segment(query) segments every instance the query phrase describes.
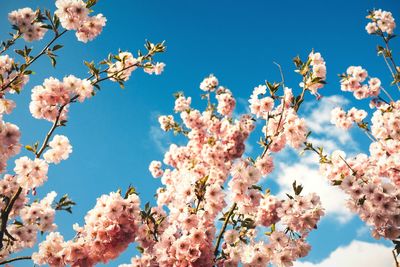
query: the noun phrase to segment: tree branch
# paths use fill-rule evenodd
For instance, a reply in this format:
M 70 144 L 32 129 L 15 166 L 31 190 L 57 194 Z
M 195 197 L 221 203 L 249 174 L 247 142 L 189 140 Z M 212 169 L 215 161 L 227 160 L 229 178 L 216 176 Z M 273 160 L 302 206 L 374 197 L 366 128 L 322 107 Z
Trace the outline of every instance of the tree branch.
M 40 53 L 39 53 L 34 57 L 26 63 L 25 69 L 26 69 L 44 54 L 45 54 L 48 48 L 59 38 L 67 32 L 67 30 L 65 30 L 59 34 L 56 34 L 50 42 L 42 49 Z M 19 78 L 20 78 L 21 74 L 22 73 L 19 73 L 12 79 L 7 83 L 2 85 L 0 91 L 1 92 L 5 91 L 9 86 Z
M 230 219 L 233 213 L 237 206 L 237 205 L 238 204 L 234 203 L 228 213 L 225 219 L 224 223 L 218 236 L 218 237 L 214 250 L 214 252 L 215 258 L 218 254 L 218 249 L 224 233 L 228 225 Z
M 31 256 L 19 256 L 21 257 L 16 257 L 11 259 L 5 260 L 0 262 L 0 265 L 4 265 L 9 263 L 21 260 L 30 260 L 32 259 Z

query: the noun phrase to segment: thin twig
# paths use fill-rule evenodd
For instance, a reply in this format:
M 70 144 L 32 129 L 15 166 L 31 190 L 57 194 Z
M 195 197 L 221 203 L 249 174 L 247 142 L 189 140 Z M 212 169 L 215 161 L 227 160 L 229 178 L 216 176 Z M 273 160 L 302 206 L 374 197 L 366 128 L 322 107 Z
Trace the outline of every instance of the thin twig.
M 17 33 L 13 35 L 13 38 L 7 41 L 6 42 L 3 48 L 0 52 L 0 56 L 1 55 L 8 50 L 11 46 L 15 44 L 16 40 L 20 38 L 22 36 L 22 32 L 18 31 L 17 32 Z
M 381 89 L 386 95 L 390 100 L 391 102 L 395 102 L 388 92 L 382 87 L 380 87 Z
M 53 122 L 52 126 L 46 135 L 41 147 L 35 154 L 36 158 L 40 158 L 43 153 L 47 147 L 50 139 L 56 128 L 60 126 L 59 123 L 61 116 L 63 110 L 68 104 L 73 103 L 78 99 L 79 95 L 74 95 L 68 103 L 64 104 L 59 107 L 58 114 L 55 121 Z M 3 239 L 5 232 L 6 234 L 6 229 L 10 213 L 12 209 L 15 202 L 21 193 L 22 191 L 22 187 L 19 187 L 16 193 L 10 201 L 4 211 L 1 215 L 0 240 L 0 251 L 3 247 Z M 140 63 L 137 63 L 126 67 L 114 73 L 110 76 L 107 76 L 100 79 L 96 78 L 95 80 L 91 82 L 92 85 L 96 85 L 102 81 L 110 79 L 114 77 L 125 70 L 136 66 L 140 66 Z M 54 42 L 56 38 L 47 46 L 48 47 Z M 59 36 L 60 36 L 67 31 L 63 31 Z
M 22 260 L 30 260 L 32 259 L 31 256 L 19 256 L 21 257 L 16 257 L 11 259 L 5 260 L 0 262 L 0 265 L 2 265 L 17 261 Z
M 393 249 L 392 252 L 392 254 L 394 258 L 395 263 L 395 267 L 400 267 L 400 264 L 398 260 L 397 261 L 396 249 Z
M 278 67 L 280 72 L 281 78 L 281 82 L 283 86 L 284 87 L 285 87 L 284 82 L 285 82 L 284 75 L 282 70 L 281 65 L 274 61 L 273 63 Z
M 45 149 L 46 149 L 48 142 L 56 128 L 60 126 L 58 123 L 60 119 L 63 109 L 74 100 L 71 100 L 75 98 L 74 96 L 69 102 L 63 105 L 59 108 L 57 117 L 48 133 L 47 133 L 45 138 L 40 149 L 34 154 L 36 154 L 36 158 L 40 158 Z
M 225 219 L 224 223 L 218 236 L 218 237 L 214 250 L 214 255 L 217 256 L 218 254 L 218 249 L 224 233 L 226 229 L 229 222 L 230 218 L 231 217 L 233 213 L 236 208 L 237 204 L 235 203 L 234 203 L 228 213 Z
M 48 48 L 59 38 L 67 32 L 67 30 L 65 30 L 59 34 L 56 34 L 50 42 L 34 57 L 26 63 L 25 69 L 26 69 L 44 54 L 45 54 Z M 12 79 L 7 83 L 6 84 L 1 86 L 0 92 L 2 92 L 5 90 L 22 75 L 19 73 Z
M 0 240 L 0 251 L 3 247 L 3 239 L 4 235 L 6 232 L 7 224 L 10 213 L 15 203 L 22 191 L 22 189 L 20 186 L 17 191 L 14 195 L 5 209 L 2 213 L 1 216 L 1 221 Z
M 377 25 L 378 29 L 382 34 L 380 35 L 383 39 L 386 47 L 386 49 L 390 56 L 387 57 L 390 59 L 390 60 L 394 69 L 395 69 L 396 73 L 398 73 L 398 71 L 397 66 L 395 62 L 389 46 L 389 42 L 390 40 L 384 36 L 382 29 Z M 384 52 L 382 55 L 389 70 L 390 71 L 396 85 L 399 90 L 400 90 L 400 86 L 398 82 L 396 82 L 396 76 L 393 71 L 391 67 L 386 58 L 386 54 Z

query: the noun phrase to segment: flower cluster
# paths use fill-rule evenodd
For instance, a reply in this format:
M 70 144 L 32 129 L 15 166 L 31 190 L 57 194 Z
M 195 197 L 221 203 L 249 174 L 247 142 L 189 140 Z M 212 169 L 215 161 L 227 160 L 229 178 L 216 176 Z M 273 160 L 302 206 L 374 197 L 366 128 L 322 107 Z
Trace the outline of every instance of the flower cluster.
M 392 34 L 396 26 L 395 20 L 392 15 L 392 13 L 387 11 L 383 11 L 380 9 L 376 10 L 373 10 L 368 17 L 368 18 L 372 20 L 373 21 L 369 22 L 365 28 L 369 35 L 370 34 L 383 33 Z
M 174 120 L 174 117 L 171 115 L 166 115 L 168 116 L 163 115 L 159 117 L 158 120 L 160 124 L 160 128 L 164 131 L 168 131 L 168 130 L 172 129 L 177 126 L 177 125 Z
M 132 53 L 128 52 L 121 52 L 115 57 L 117 61 L 111 65 L 109 67 L 107 71 L 108 75 L 112 79 L 110 80 L 115 81 L 119 79 L 125 81 L 129 80 L 129 78 L 132 72 L 136 69 L 139 62 L 136 58 L 133 57 Z
M 233 96 L 230 90 L 226 88 L 222 87 L 219 87 L 217 91 L 216 99 L 218 100 L 217 112 L 224 116 L 228 116 L 229 117 L 231 116 L 236 104 L 236 101 Z
M 258 117 L 261 117 L 265 119 L 268 119 L 268 113 L 273 109 L 274 105 L 274 99 L 268 96 L 264 97 L 260 99 L 259 98 L 260 95 L 265 95 L 267 91 L 267 87 L 264 85 L 258 85 L 260 86 L 254 88 L 252 95 L 251 95 L 249 100 L 251 113 L 252 113 Z
M 119 82 L 122 87 L 123 82 L 127 81 L 131 75 L 131 73 L 139 67 L 142 67 L 144 71 L 148 74 L 153 75 L 151 74 L 160 75 L 164 70 L 166 64 L 162 62 L 153 63 L 153 56 L 157 53 L 164 52 L 165 50 L 164 42 L 156 44 L 151 43 L 147 41 L 145 45 L 147 50 L 147 54 L 145 55 L 139 50 L 137 59 L 134 57 L 132 53 L 128 52 L 122 52 L 120 51 L 118 55 L 109 55 L 108 60 L 102 62 L 101 64 L 107 64 L 108 66 L 106 72 L 110 80 Z
M 14 101 L 9 99 L 1 98 L 0 101 L 0 114 L 10 114 L 15 107 L 16 105 Z
M 300 233 L 303 237 L 307 236 L 310 231 L 315 228 L 317 224 L 320 219 L 324 214 L 321 204 L 320 198 L 314 192 L 305 196 L 297 195 L 287 200 L 283 201 L 280 207 L 276 209 L 277 215 L 281 221 L 283 225 L 287 226 L 291 230 Z
M 69 155 L 72 151 L 72 147 L 70 144 L 69 140 L 66 136 L 60 135 L 54 135 L 53 140 L 49 142 L 49 147 L 51 148 L 47 150 L 43 155 L 44 159 L 49 163 L 53 163 L 58 164 L 61 160 L 65 160 L 68 159 Z
M 33 261 L 37 264 L 48 264 L 51 266 L 64 266 L 68 265 L 75 266 L 93 266 L 97 263 L 106 263 L 111 259 L 115 258 L 133 242 L 137 234 L 140 216 L 139 211 L 139 197 L 135 194 L 131 194 L 124 198 L 118 193 L 112 193 L 108 195 L 104 195 L 97 199 L 96 206 L 85 215 L 85 225 L 82 227 L 75 225 L 74 229 L 78 232 L 76 238 L 70 241 L 64 241 L 63 237 L 57 232 L 50 233 L 46 238 L 39 246 L 39 251 L 32 255 Z
M 337 107 L 331 111 L 331 123 L 335 125 L 336 127 L 348 130 L 353 124 L 354 123 L 360 123 L 366 118 L 367 114 L 367 112 L 363 110 L 359 110 L 353 107 L 347 112 L 342 109 L 343 108 Z
M 217 78 L 212 74 L 211 74 L 203 80 L 200 85 L 200 89 L 204 91 L 211 91 L 209 92 L 215 91 L 219 83 Z
M 20 216 L 24 225 L 37 225 L 38 231 L 45 232 L 52 231 L 57 227 L 54 223 L 55 209 L 51 206 L 57 194 L 53 190 L 53 192 L 48 193 L 46 197 L 39 202 L 33 202 L 30 206 L 26 206 L 20 210 Z
M 311 52 L 308 57 L 309 59 L 310 65 L 312 68 L 311 75 L 309 75 L 305 81 L 301 85 L 309 90 L 314 94 L 317 94 L 318 89 L 320 89 L 324 86 L 324 82 L 326 79 L 326 64 L 323 58 L 320 53 L 317 53 Z
M 261 177 L 261 171 L 256 167 L 251 165 L 246 161 L 238 161 L 231 167 L 231 174 L 232 178 L 228 184 L 231 200 L 237 204 L 239 212 L 247 214 L 256 212 L 262 196 L 261 192 L 257 189 L 252 187 L 258 183 Z
M 20 73 L 15 70 L 14 65 L 15 64 L 14 59 L 13 59 L 7 55 L 3 55 L 1 56 L 0 57 L 0 88 L 4 91 L 10 92 L 11 93 L 20 92 L 25 84 L 29 81 L 29 76 Z M 10 112 L 9 108 L 5 107 L 6 113 Z
M 8 122 L 4 122 L 0 114 L 0 173 L 6 169 L 8 159 L 16 155 L 20 152 L 21 145 L 20 142 L 20 138 L 21 134 L 19 128 L 13 124 Z
M 34 11 L 30 8 L 27 7 L 13 11 L 8 14 L 8 18 L 11 24 L 17 27 L 20 32 L 23 33 L 23 37 L 26 41 L 30 42 L 36 40 L 41 40 L 44 36 L 47 31 L 47 29 L 43 27 L 45 23 L 38 21 L 38 13 Z
M 390 104 L 384 104 L 380 105 L 378 109 L 373 113 L 371 120 L 372 124 L 371 125 L 371 134 L 379 140 L 385 141 L 388 140 L 396 141 L 400 140 L 400 133 L 399 129 L 400 125 L 400 100 L 393 102 Z
M 17 181 L 17 176 L 15 175 L 5 174 L 1 180 L 0 179 L 0 184 L 1 194 L 5 197 L 11 199 L 15 194 L 17 192 L 20 185 Z M 11 217 L 14 217 L 18 215 L 20 211 L 28 200 L 25 195 L 27 194 L 20 194 L 16 200 L 16 201 L 11 212 Z M 0 207 L 3 211 L 5 207 L 6 209 L 6 203 L 2 202 L 0 203 Z M 28 190 L 23 190 L 25 192 L 24 193 Z
M 304 237 L 307 236 L 310 231 L 315 228 L 318 222 L 324 214 L 320 199 L 315 193 L 313 193 L 303 196 L 299 194 L 292 196 L 288 199 L 281 201 L 275 197 L 268 194 L 261 199 L 257 212 L 256 221 L 262 225 L 267 227 L 279 222 L 292 231 L 299 233 Z
M 347 70 L 345 75 L 342 75 L 341 84 L 341 90 L 344 91 L 353 92 L 354 97 L 357 99 L 361 99 L 374 96 L 378 96 L 380 92 L 381 86 L 381 81 L 377 78 L 369 78 L 367 85 L 362 83 L 368 78 L 368 72 L 360 66 L 350 66 Z
M 348 207 L 354 212 L 359 214 L 361 219 L 373 228 L 372 235 L 376 238 L 383 237 L 389 239 L 396 239 L 400 234 L 400 204 L 399 199 L 400 191 L 398 185 L 384 177 L 390 177 L 400 181 L 398 172 L 393 170 L 397 168 L 397 164 L 393 162 L 393 157 L 400 158 L 396 150 L 393 155 L 385 156 L 387 147 L 386 141 L 382 146 L 379 142 L 371 144 L 370 150 L 370 157 L 364 154 L 360 154 L 353 158 L 347 159 L 345 153 L 341 151 L 335 151 L 332 155 L 330 163 L 326 163 L 321 166 L 323 173 L 343 190 L 349 196 L 348 203 Z
M 29 159 L 27 156 L 23 156 L 15 161 L 15 166 L 14 171 L 17 176 L 17 181 L 22 188 L 29 189 L 33 189 L 40 186 L 47 180 L 48 164 L 44 160 L 37 158 L 33 160 Z
M 152 64 L 145 66 L 144 71 L 149 74 L 152 75 L 152 74 L 159 75 L 163 72 L 166 65 L 165 63 L 161 62 L 157 62 L 154 64 Z
M 141 257 L 132 259 L 132 267 L 139 263 L 147 265 L 154 264 L 161 266 L 183 265 L 209 266 L 213 265 L 213 242 L 216 229 L 214 223 L 216 217 L 226 205 L 224 200 L 225 196 L 221 186 L 226 180 L 234 160 L 240 157 L 244 151 L 244 143 L 249 134 L 254 128 L 253 122 L 249 116 L 244 116 L 238 120 L 230 120 L 232 101 L 226 99 L 222 94 L 232 94 L 226 88 L 216 93 L 216 99 L 224 104 L 219 104 L 222 117 L 216 115 L 213 108 L 203 112 L 191 107 L 191 99 L 180 95 L 176 98 L 175 111 L 180 113 L 183 124 L 179 125 L 172 115 L 160 117 L 161 127 L 165 130 L 187 129 L 188 144 L 184 146 L 171 145 L 164 157 L 164 163 L 173 167 L 163 171 L 161 181 L 164 186 L 157 191 L 158 210 L 165 205 L 171 211 L 161 224 L 147 223 L 149 217 L 144 217 L 144 229 L 149 229 L 140 237 L 139 242 L 145 251 Z M 202 82 L 202 86 L 208 83 L 206 91 L 214 91 L 218 85 L 214 76 L 210 76 Z M 160 163 L 152 162 L 151 168 L 157 175 L 161 173 Z M 153 221 L 159 221 L 156 217 Z M 147 232 L 148 237 L 144 238 Z
M 348 204 L 352 212 L 359 214 L 361 219 L 366 222 L 369 226 L 373 227 L 372 236 L 378 239 L 382 237 L 393 240 L 398 238 L 400 235 L 400 211 L 399 198 L 400 192 L 399 188 L 390 183 L 383 181 L 376 181 L 366 180 L 362 181 L 353 176 L 347 176 L 343 181 L 340 186 L 350 197 Z
M 36 242 L 38 233 L 51 231 L 56 228 L 54 221 L 55 209 L 51 206 L 57 194 L 54 192 L 50 192 L 41 201 L 32 203 L 30 206 L 24 206 L 28 200 L 25 196 L 25 194 L 19 196 L 18 202 L 14 207 L 14 213 L 11 215 L 16 216 L 17 210 L 23 222 L 16 222 L 7 226 L 7 231 L 13 238 L 13 240 L 8 242 L 7 248 L 2 250 L 0 254 L 0 258 L 4 258 L 10 253 L 14 253 L 26 248 L 30 248 L 34 246 Z M 3 192 L 11 192 L 15 193 L 19 185 L 11 175 L 6 175 L 3 180 L 0 181 L 0 185 L 6 182 L 9 184 L 7 189 Z
M 159 161 L 152 161 L 149 167 L 149 170 L 154 178 L 161 177 L 163 174 L 163 170 L 161 169 L 162 163 Z
M 100 34 L 107 21 L 105 17 L 101 14 L 94 16 L 89 16 L 90 11 L 86 3 L 81 0 L 58 0 L 55 2 L 57 9 L 54 13 L 59 17 L 62 27 L 68 30 L 76 30 L 76 35 L 79 41 L 85 42 L 85 43 L 92 40 Z
M 294 261 L 299 258 L 306 256 L 311 248 L 303 239 L 291 239 L 287 237 L 284 232 L 276 231 L 270 235 L 269 243 L 264 243 L 263 241 L 253 242 L 249 244 L 241 243 L 239 245 L 233 246 L 228 245 L 226 251 L 227 259 L 221 260 L 218 266 L 231 266 L 262 267 L 267 266 L 271 263 L 275 266 L 292 266 Z M 238 264 L 242 262 L 242 266 Z
M 272 139 L 270 149 L 273 152 L 277 152 L 283 149 L 287 143 L 294 148 L 299 148 L 307 138 L 307 129 L 306 124 L 304 118 L 299 118 L 299 117 L 294 109 L 290 107 L 283 109 L 282 103 L 277 109 L 270 113 L 270 118 L 267 125 L 263 127 L 264 134 Z
M 333 184 L 338 186 L 349 196 L 348 205 L 352 211 L 359 214 L 361 219 L 367 223 L 372 229 L 372 235 L 376 238 L 383 238 L 394 240 L 400 236 L 400 201 L 399 197 L 400 173 L 400 155 L 399 151 L 400 145 L 399 123 L 400 119 L 400 101 L 394 101 L 386 91 L 385 92 L 392 102 L 386 102 L 379 95 L 382 83 L 376 78 L 370 78 L 368 85 L 362 85 L 368 76 L 367 71 L 359 67 L 348 67 L 347 76 L 343 77 L 341 83 L 343 91 L 353 91 L 355 98 L 359 99 L 371 96 L 376 96 L 376 103 L 372 106 L 377 109 L 373 112 L 370 124 L 364 121 L 367 115 L 366 111 L 351 108 L 347 113 L 340 108 L 332 109 L 332 123 L 341 128 L 348 129 L 355 122 L 366 133 L 372 142 L 369 147 L 369 155 L 361 153 L 352 158 L 346 158 L 346 154 L 342 151 L 334 151 L 329 158 L 321 155 L 321 171 Z M 383 16 L 390 21 L 388 12 L 377 11 L 377 17 Z M 374 21 L 379 24 L 384 22 Z
M 290 200 L 282 201 L 269 195 L 264 195 L 257 184 L 263 175 L 269 174 L 273 169 L 272 157 L 264 154 L 255 160 L 243 159 L 245 143 L 249 135 L 255 128 L 254 118 L 248 115 L 243 115 L 237 120 L 231 117 L 236 102 L 231 91 L 219 85 L 218 80 L 215 76 L 211 75 L 204 79 L 199 87 L 207 93 L 202 97 L 207 100 L 207 109 L 202 112 L 191 107 L 191 98 L 179 93 L 176 97 L 174 110 L 179 113 L 182 123 L 172 115 L 159 116 L 160 127 L 165 131 L 173 130 L 187 137 L 189 141 L 184 145 L 172 144 L 164 156 L 164 163 L 171 168 L 162 169 L 161 162 L 152 160 L 149 169 L 154 177 L 161 177 L 162 187 L 157 190 L 157 206 L 152 208 L 146 207 L 142 214 L 142 224 L 136 241 L 140 244 L 141 256 L 132 258 L 131 263 L 122 266 L 236 266 L 241 263 L 245 266 L 264 266 L 270 263 L 288 266 L 295 260 L 306 255 L 311 247 L 305 242 L 305 238 L 316 225 L 323 213 L 318 196 L 311 194 L 303 197 L 298 194 Z M 277 121 L 282 112 L 281 127 L 277 127 L 278 120 L 270 130 L 284 140 L 281 148 L 288 142 L 295 146 L 306 136 L 303 121 L 297 117 L 293 104 L 293 96 L 290 89 L 285 89 L 285 95 L 276 112 Z M 257 226 L 272 227 L 277 222 L 288 229 L 286 233 L 279 230 L 273 230 L 268 242 L 257 241 Z M 222 213 L 222 219 L 232 229 L 225 229 L 217 236 L 215 220 L 227 205 L 227 201 L 233 204 L 229 211 Z M 266 89 L 261 86 L 255 92 L 250 103 L 257 101 L 259 91 L 264 94 Z M 269 120 L 276 120 L 265 112 L 261 115 Z M 215 93 L 216 104 L 213 99 L 211 93 Z M 301 138 L 297 137 L 295 131 L 300 132 Z M 168 216 L 162 208 L 168 208 Z M 223 190 L 226 183 L 229 190 Z
M 368 113 L 364 111 L 353 108 L 347 113 L 336 107 L 332 112 L 332 123 L 339 127 L 348 129 L 354 121 L 365 132 L 372 142 L 369 147 L 369 155 L 361 153 L 352 158 L 346 158 L 346 154 L 342 151 L 336 151 L 328 158 L 321 155 L 321 171 L 334 185 L 338 185 L 349 197 L 348 205 L 352 211 L 359 214 L 361 219 L 367 223 L 372 229 L 372 235 L 376 238 L 384 238 L 392 240 L 398 239 L 400 235 L 400 201 L 399 197 L 400 175 L 400 155 L 399 151 L 400 145 L 399 123 L 400 119 L 400 101 L 395 101 L 381 86 L 381 81 L 377 78 L 370 78 L 368 84 L 362 84 L 368 76 L 368 72 L 360 67 L 351 66 L 347 70 L 347 75 L 342 75 L 341 88 L 345 91 L 352 91 L 357 99 L 374 96 L 371 107 L 376 109 L 373 113 L 370 124 L 363 121 Z M 369 18 L 373 21 L 366 26 L 368 33 L 381 35 L 385 33 L 392 35 L 395 23 L 391 13 L 380 10 L 371 11 Z M 390 103 L 384 100 L 379 94 L 381 90 L 389 97 Z M 385 38 L 385 43 L 390 40 Z
M 277 197 L 270 195 L 265 195 L 261 198 L 256 215 L 256 219 L 255 220 L 257 224 L 267 227 L 277 223 L 280 219 L 277 213 L 277 209 L 281 207 L 282 203 Z
M 299 258 L 307 255 L 311 247 L 305 242 L 305 238 L 311 230 L 315 228 L 322 215 L 324 214 L 319 197 L 314 194 L 309 194 L 305 196 L 296 195 L 287 200 L 282 201 L 273 196 L 266 194 L 261 199 L 255 209 L 255 222 L 260 225 L 272 228 L 272 232 L 268 233 L 269 237 L 269 241 L 266 245 L 263 241 L 257 241 L 255 237 L 251 238 L 249 243 L 243 242 L 244 237 L 243 232 L 233 229 L 225 232 L 224 237 L 223 252 L 227 257 L 220 262 L 221 266 L 238 266 L 239 262 L 246 266 L 265 266 L 271 263 L 277 266 L 292 266 L 292 263 Z M 277 223 L 284 226 L 285 230 L 276 230 Z
M 250 98 L 250 109 L 253 114 L 267 121 L 266 125 L 263 127 L 263 131 L 266 137 L 270 142 L 268 146 L 269 150 L 273 152 L 277 152 L 283 149 L 288 142 L 292 147 L 297 148 L 305 141 L 307 133 L 305 121 L 303 118 L 299 118 L 294 106 L 292 106 L 293 96 L 292 90 L 288 88 L 284 88 L 284 93 L 279 104 L 274 109 L 274 99 L 267 96 L 263 98 L 259 99 L 258 95 L 265 94 L 267 88 L 264 84 L 254 88 L 253 93 Z
M 191 97 L 186 97 L 182 95 L 178 95 L 175 101 L 175 105 L 174 110 L 176 112 L 181 112 L 186 110 L 190 110 L 191 101 Z
M 61 81 L 55 78 L 49 78 L 45 80 L 42 86 L 35 86 L 32 90 L 30 109 L 33 116 L 38 119 L 45 119 L 49 121 L 55 121 L 59 114 L 61 109 L 60 120 L 66 120 L 68 111 L 69 104 L 74 96 L 78 96 L 78 100 L 82 102 L 87 98 L 91 98 L 93 91 L 93 87 L 89 80 L 82 80 L 72 75 L 66 77 Z
M 45 80 L 43 84 L 32 89 L 30 111 L 35 118 L 48 120 L 53 123 L 42 143 L 37 142 L 24 147 L 35 157 L 21 156 L 15 160 L 14 175 L 4 174 L 0 182 L 0 194 L 2 199 L 0 203 L 1 226 L 0 233 L 0 258 L 1 264 L 14 261 L 11 255 L 26 248 L 31 248 L 36 244 L 38 233 L 51 232 L 39 248 L 39 252 L 32 256 L 33 261 L 54 266 L 66 265 L 79 266 L 92 266 L 100 262 L 104 263 L 115 258 L 131 244 L 143 229 L 138 227 L 142 219 L 139 207 L 139 200 L 132 190 L 126 193 L 124 198 L 119 192 L 99 198 L 96 207 L 87 214 L 84 227 L 76 226 L 77 236 L 74 240 L 64 242 L 60 234 L 52 232 L 57 228 L 54 220 L 56 209 L 70 212 L 75 203 L 65 194 L 57 203 L 53 203 L 56 193 L 51 191 L 44 199 L 30 202 L 29 195 L 36 196 L 36 191 L 47 179 L 49 163 L 56 164 L 68 158 L 72 150 L 68 137 L 61 135 L 53 135 L 58 127 L 66 126 L 67 115 L 70 104 L 84 101 L 96 94 L 93 88 L 100 89 L 100 82 L 110 79 L 118 82 L 122 86 L 136 67 L 143 67 L 147 73 L 159 75 L 166 65 L 160 62 L 153 63 L 153 55 L 166 51 L 163 43 L 153 44 L 147 41 L 146 46 L 148 52 L 144 57 L 139 50 L 137 60 L 128 51 L 115 56 L 111 55 L 97 65 L 93 62 L 85 62 L 91 75 L 86 79 L 79 79 L 72 75 L 59 80 L 51 77 Z M 78 40 L 86 42 L 99 35 L 107 20 L 101 15 L 89 16 L 91 6 L 96 4 L 97 0 L 56 0 L 57 9 L 54 15 L 48 10 L 33 10 L 29 8 L 20 9 L 9 13 L 9 19 L 16 31 L 9 40 L 1 42 L 0 65 L 0 172 L 5 172 L 7 160 L 20 152 L 20 132 L 17 126 L 3 121 L 3 115 L 11 113 L 15 106 L 15 102 L 5 98 L 6 93 L 19 93 L 33 72 L 30 66 L 42 56 L 49 56 L 54 67 L 56 63 L 56 51 L 64 46 L 56 41 L 69 30 L 75 30 Z M 54 31 L 54 37 L 34 56 L 33 49 L 26 46 L 22 50 L 15 49 L 15 53 L 23 58 L 23 64 L 4 54 L 22 35 L 26 41 L 41 40 L 48 29 Z M 161 166 L 158 166 L 157 175 L 162 175 Z M 61 32 L 59 28 L 60 24 L 67 30 Z

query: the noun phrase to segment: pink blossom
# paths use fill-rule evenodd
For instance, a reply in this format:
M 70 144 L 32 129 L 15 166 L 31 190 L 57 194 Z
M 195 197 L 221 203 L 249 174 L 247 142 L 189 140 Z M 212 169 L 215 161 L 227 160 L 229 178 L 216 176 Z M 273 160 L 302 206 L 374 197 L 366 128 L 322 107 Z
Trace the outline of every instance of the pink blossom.
M 47 150 L 43 155 L 43 156 L 48 163 L 52 163 L 59 164 L 61 160 L 65 160 L 68 159 L 69 155 L 72 151 L 72 147 L 67 137 L 62 135 L 55 135 L 52 140 L 49 144 L 50 149 Z
M 37 16 L 35 11 L 27 7 L 13 11 L 8 14 L 8 18 L 10 22 L 18 28 L 23 34 L 24 39 L 29 42 L 42 39 L 47 31 L 48 30 L 42 27 L 44 24 L 41 22 L 36 21 Z

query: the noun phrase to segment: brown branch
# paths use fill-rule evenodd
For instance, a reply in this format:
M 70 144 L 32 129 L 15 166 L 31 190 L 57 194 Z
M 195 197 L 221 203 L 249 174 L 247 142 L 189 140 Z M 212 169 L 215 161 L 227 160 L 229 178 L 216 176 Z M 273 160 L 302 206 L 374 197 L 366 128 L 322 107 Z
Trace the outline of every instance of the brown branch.
M 59 38 L 67 32 L 67 30 L 65 30 L 59 34 L 56 34 L 50 42 L 34 57 L 27 62 L 25 68 L 26 69 L 44 54 L 45 54 L 48 48 Z M 7 88 L 21 76 L 21 72 L 18 74 L 12 79 L 7 83 L 2 85 L 0 91 L 1 92 L 5 91 Z
M 0 238 L 0 251 L 3 247 L 3 239 L 4 235 L 6 232 L 7 224 L 10 213 L 15 203 L 22 191 L 22 189 L 20 186 L 17 191 L 12 198 L 1 215 L 1 219 Z
M 2 50 L 0 51 L 0 55 L 1 55 L 6 51 L 13 45 L 15 44 L 16 40 L 20 38 L 22 36 L 22 32 L 18 30 L 16 34 L 13 34 L 13 38 L 6 41 L 4 46 Z
M 304 84 L 304 86 L 299 99 L 294 108 L 295 111 L 297 112 L 299 109 L 301 105 L 302 100 L 304 100 L 305 91 L 308 89 L 305 87 L 305 77 L 303 82 Z
M 400 264 L 398 260 L 397 261 L 396 249 L 394 249 L 393 248 L 392 253 L 395 263 L 395 267 L 400 267 Z
M 129 65 L 118 71 L 109 76 L 105 76 L 105 77 L 99 79 L 97 78 L 93 81 L 90 83 L 93 85 L 95 85 L 103 81 L 113 78 L 117 78 L 116 76 L 122 72 L 133 67 L 141 67 L 140 63 L 134 63 L 136 64 Z M 93 75 L 86 79 L 89 80 L 93 77 Z
M 389 53 L 390 56 L 388 57 L 390 60 L 396 72 L 398 72 L 397 67 L 397 65 L 394 60 L 393 56 L 391 52 L 391 50 L 389 46 L 389 40 L 386 38 L 384 38 L 386 48 Z
M 396 82 L 396 76 L 386 58 L 386 54 L 390 55 L 387 57 L 390 59 L 390 63 L 391 62 L 395 72 L 398 73 L 399 73 L 397 66 L 395 62 L 391 51 L 389 45 L 389 38 L 385 37 L 382 29 L 377 25 L 378 30 L 382 33 L 380 35 L 384 41 L 387 52 L 388 53 L 383 53 L 382 55 L 387 66 L 395 82 L 398 89 L 400 90 L 400 86 L 398 82 Z
M 285 98 L 283 98 L 283 102 L 282 109 L 280 116 L 280 118 L 278 122 L 278 124 L 275 130 L 275 134 L 272 136 L 274 137 L 278 136 L 278 132 L 282 121 L 284 110 L 285 112 Z M 263 158 L 266 154 L 269 148 L 272 144 L 274 141 L 275 140 L 271 138 L 270 144 L 269 142 L 265 147 L 264 150 L 261 155 L 261 158 Z M 268 120 L 269 122 L 269 117 Z M 268 124 L 267 125 L 268 127 Z M 266 130 L 267 132 L 267 129 Z
M 58 114 L 55 121 L 54 120 L 53 124 L 48 133 L 47 133 L 45 138 L 40 149 L 34 154 L 36 154 L 36 158 L 40 158 L 40 157 L 46 148 L 50 139 L 56 128 L 60 126 L 58 123 L 60 119 L 63 109 L 69 104 L 73 102 L 77 97 L 78 96 L 74 96 L 68 103 L 61 105 L 58 111 Z
M 281 82 L 284 89 L 285 87 L 285 81 L 283 71 L 281 65 L 274 61 L 273 63 L 278 67 L 281 77 Z
M 11 259 L 5 260 L 0 262 L 0 265 L 4 265 L 9 263 L 21 260 L 30 260 L 32 259 L 31 256 L 19 256 L 21 257 L 16 257 Z
M 75 102 L 79 95 L 74 95 L 68 103 L 64 104 L 59 107 L 58 114 L 55 121 L 54 121 L 52 126 L 46 135 L 40 148 L 35 154 L 36 158 L 40 158 L 43 153 L 47 147 L 48 143 L 56 128 L 60 126 L 59 122 L 60 120 L 63 109 L 69 104 Z M 16 193 L 11 200 L 4 211 L 1 215 L 0 239 L 0 251 L 3 247 L 3 238 L 7 231 L 6 229 L 9 216 L 15 202 L 21 193 L 22 191 L 22 187 L 19 187 Z M 137 63 L 126 67 L 116 72 L 110 76 L 107 76 L 99 79 L 97 78 L 90 83 L 93 85 L 95 85 L 105 80 L 110 79 L 127 69 L 131 68 L 135 66 L 140 66 L 140 63 Z M 60 34 L 55 37 L 42 51 L 41 53 L 47 49 L 57 38 L 66 32 L 66 30 Z M 35 60 L 40 56 L 38 55 Z M 33 61 L 30 62 L 33 63 Z
M 225 219 L 224 223 L 218 236 L 218 237 L 214 250 L 214 255 L 217 256 L 218 254 L 218 249 L 224 233 L 228 225 L 230 219 L 233 214 L 233 213 L 236 208 L 237 204 L 235 202 L 230 209 Z

